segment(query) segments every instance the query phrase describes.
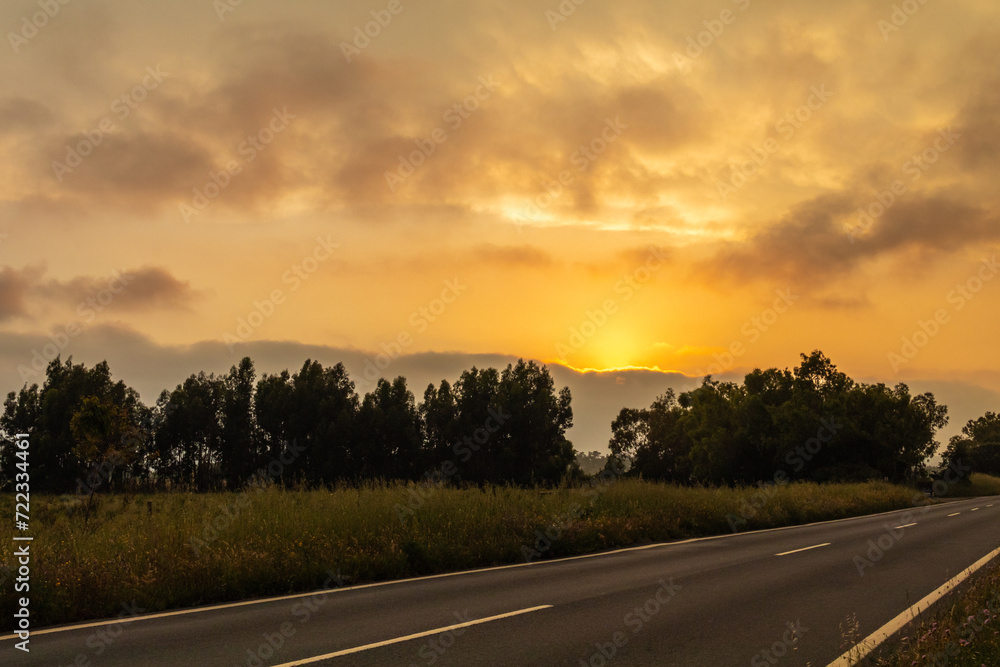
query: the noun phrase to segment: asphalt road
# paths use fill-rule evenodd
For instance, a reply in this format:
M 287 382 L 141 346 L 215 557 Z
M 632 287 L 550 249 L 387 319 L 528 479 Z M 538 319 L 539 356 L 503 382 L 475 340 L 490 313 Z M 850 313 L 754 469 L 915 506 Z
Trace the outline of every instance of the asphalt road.
M 326 591 L 171 615 L 152 615 L 125 623 L 60 628 L 32 635 L 29 654 L 14 650 L 14 639 L 0 639 L 0 664 L 95 667 L 220 665 L 250 667 L 293 664 L 410 667 L 500 665 L 655 665 L 716 666 L 829 665 L 855 640 L 865 637 L 1000 545 L 1000 498 L 983 498 L 806 526 L 655 545 L 583 557 Z

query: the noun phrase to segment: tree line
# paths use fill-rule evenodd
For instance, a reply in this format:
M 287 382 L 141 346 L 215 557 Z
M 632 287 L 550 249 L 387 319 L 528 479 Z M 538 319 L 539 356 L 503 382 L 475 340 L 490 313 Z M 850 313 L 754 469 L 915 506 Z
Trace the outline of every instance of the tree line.
M 0 488 L 8 488 L 18 469 L 14 433 L 30 433 L 32 488 L 41 492 L 64 493 L 143 488 L 238 489 L 262 478 L 286 485 L 302 483 L 311 486 L 379 480 L 422 480 L 447 470 L 446 482 L 476 484 L 553 485 L 594 473 L 600 464 L 616 473 L 683 484 L 745 484 L 774 479 L 776 474 L 819 481 L 878 479 L 905 481 L 923 476 L 939 445 L 934 434 L 947 423 L 947 409 L 930 394 L 911 395 L 906 385 L 863 384 L 853 381 L 817 350 L 792 370 L 755 369 L 739 384 L 705 378 L 700 387 L 677 395 L 670 389 L 645 409 L 623 408 L 613 422 L 608 454 L 578 455 L 565 435 L 573 420 L 570 389 L 557 390 L 547 367 L 521 360 L 501 370 L 470 368 L 454 383 L 428 384 L 418 404 L 404 377 L 380 379 L 372 390 L 360 397 L 342 363 L 327 367 L 308 359 L 297 372 L 257 375 L 251 358 L 244 358 L 225 375 L 194 373 L 171 391 L 164 390 L 152 406 L 144 405 L 136 391 L 112 377 L 106 361 L 91 368 L 58 358 L 48 364 L 45 381 L 8 394 L 0 421 Z M 951 440 L 944 460 L 963 462 L 977 471 L 1000 474 L 1000 417 L 989 412 Z
M 953 436 L 944 455 L 945 462 L 953 463 L 961 462 L 975 471 L 1000 476 L 1000 414 L 988 411 L 984 416 L 971 420 L 964 426 L 960 435 Z
M 926 465 L 937 449 L 936 432 L 947 424 L 947 406 L 939 405 L 931 393 L 911 395 L 906 385 L 865 384 L 853 381 L 818 350 L 809 355 L 801 354 L 801 363 L 794 370 L 756 369 L 745 376 L 742 384 L 715 381 L 707 376 L 700 387 L 677 396 L 673 391 L 666 392 L 645 409 L 623 409 L 612 424 L 611 460 L 642 477 L 682 483 L 735 484 L 774 479 L 775 475 L 819 481 L 881 479 L 905 481 L 926 475 Z
M 90 368 L 57 358 L 47 366 L 44 386 L 32 385 L 8 394 L 0 422 L 0 484 L 9 484 L 16 471 L 14 433 L 30 433 L 32 488 L 42 492 L 61 493 L 169 485 L 200 490 L 241 487 L 264 476 L 278 483 L 318 485 L 369 480 L 418 480 L 450 460 L 454 482 L 480 484 L 552 485 L 573 468 L 575 453 L 564 432 L 572 425 L 571 393 L 567 387 L 558 391 L 546 367 L 522 360 L 501 370 L 473 368 L 462 373 L 456 383 L 429 384 L 419 406 L 404 377 L 380 381 L 361 398 L 342 363 L 329 367 L 308 359 L 294 375 L 286 371 L 257 378 L 252 360 L 247 356 L 222 376 L 194 373 L 172 391 L 163 390 L 153 407 L 144 405 L 136 391 L 113 379 L 106 361 Z

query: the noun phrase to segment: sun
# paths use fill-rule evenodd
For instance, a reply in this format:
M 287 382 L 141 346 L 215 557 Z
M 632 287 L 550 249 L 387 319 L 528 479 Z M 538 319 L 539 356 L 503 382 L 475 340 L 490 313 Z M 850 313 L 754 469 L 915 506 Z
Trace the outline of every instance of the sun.
M 613 329 L 607 329 L 600 331 L 581 352 L 581 361 L 585 361 L 587 366 L 599 369 L 610 369 L 644 365 L 650 360 L 644 359 L 643 347 L 636 334 L 629 328 Z

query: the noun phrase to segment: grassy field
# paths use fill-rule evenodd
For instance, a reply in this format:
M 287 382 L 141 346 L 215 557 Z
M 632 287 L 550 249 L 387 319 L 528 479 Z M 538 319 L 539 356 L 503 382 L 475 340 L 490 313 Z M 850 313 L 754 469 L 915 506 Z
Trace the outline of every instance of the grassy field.
M 585 553 L 620 546 L 795 524 L 907 507 L 915 503 L 915 490 L 881 483 L 836 485 L 794 484 L 742 489 L 682 488 L 633 480 L 608 480 L 588 487 L 547 491 L 494 487 L 482 490 L 410 485 L 292 491 L 273 488 L 226 494 L 162 494 L 98 498 L 87 522 L 79 499 L 32 497 L 31 612 L 34 626 L 116 616 L 128 603 L 148 611 L 321 588 L 334 575 L 346 584 Z M 15 572 L 10 521 L 2 521 L 0 531 L 3 559 L 0 569 L 0 616 L 9 630 L 15 602 L 12 581 Z M 0 497 L 0 515 L 13 516 L 13 498 Z

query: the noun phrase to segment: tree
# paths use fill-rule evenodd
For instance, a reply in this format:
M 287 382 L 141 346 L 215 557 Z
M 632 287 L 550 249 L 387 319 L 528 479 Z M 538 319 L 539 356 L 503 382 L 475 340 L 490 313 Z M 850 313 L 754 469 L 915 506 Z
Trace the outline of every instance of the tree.
M 623 408 L 612 424 L 612 436 L 609 446 L 611 453 L 607 465 L 643 478 L 682 483 L 690 481 L 692 471 L 690 454 L 692 442 L 685 431 L 685 418 L 690 414 L 679 405 L 673 390 L 669 388 L 666 393 L 658 397 L 648 409 L 638 410 Z
M 701 386 L 681 396 L 680 405 L 690 409 L 684 420 L 685 431 L 692 442 L 690 453 L 692 475 L 699 481 L 715 484 L 731 484 L 748 480 L 747 464 L 752 461 L 749 452 L 747 432 L 740 422 L 737 408 L 743 397 L 743 389 L 734 383 L 713 381 L 707 377 Z
M 374 390 L 365 396 L 358 414 L 358 437 L 354 448 L 360 464 L 359 476 L 366 479 L 399 480 L 414 480 L 419 477 L 425 465 L 421 419 L 412 394 L 407 388 L 405 378 L 398 377 L 390 384 L 387 380 L 380 378 Z
M 27 433 L 32 440 L 38 435 L 37 429 L 40 422 L 41 402 L 39 387 L 36 383 L 29 387 L 25 385 L 18 393 L 9 392 L 5 401 L 3 414 L 0 418 L 0 431 L 3 435 L 0 439 L 0 489 L 11 485 L 14 481 L 16 459 L 15 454 L 18 450 L 15 444 L 15 436 L 19 433 Z
M 255 393 L 254 410 L 260 433 L 262 454 L 265 459 L 276 460 L 289 444 L 288 426 L 293 402 L 291 377 L 286 369 L 280 373 L 273 375 L 266 374 L 258 381 Z
M 201 491 L 221 484 L 221 440 L 222 434 L 223 382 L 212 375 L 201 372 L 190 376 L 172 392 L 163 391 L 157 401 L 155 439 L 159 475 L 185 485 L 192 485 Z
M 627 471 L 631 469 L 638 453 L 651 448 L 649 428 L 649 410 L 645 409 L 622 408 L 612 423 L 612 435 L 609 445 L 610 454 L 608 461 L 619 469 Z
M 831 360 L 818 350 L 814 350 L 810 355 L 800 354 L 801 363 L 794 371 L 797 388 L 814 391 L 824 397 L 849 391 L 854 385 L 853 380 L 838 370 Z
M 553 380 L 546 367 L 520 359 L 517 364 L 509 364 L 501 375 L 496 395 L 497 407 L 492 417 L 498 421 L 502 420 L 495 438 L 491 438 L 496 445 L 493 449 L 495 470 L 494 482 L 511 482 L 521 485 L 550 484 L 558 483 L 568 471 L 576 458 L 571 444 L 565 437 L 565 431 L 572 426 L 571 393 L 565 386 L 557 394 Z
M 495 416 L 499 402 L 498 394 L 500 378 L 497 370 L 493 368 L 479 370 L 475 366 L 463 372 L 454 386 L 457 415 L 454 430 L 457 435 L 454 451 L 458 466 L 457 479 L 481 484 L 500 480 L 498 457 L 505 426 Z
M 88 471 L 87 480 L 99 480 L 105 477 L 112 479 L 116 468 L 132 463 L 138 457 L 138 429 L 123 406 L 111 402 L 106 398 L 89 396 L 84 398 L 70 421 L 71 430 L 76 440 L 74 454 Z M 88 519 L 94 495 L 100 487 L 101 483 L 90 483 L 86 515 Z
M 250 478 L 253 473 L 263 462 L 264 458 L 254 409 L 255 373 L 253 362 L 249 357 L 244 357 L 237 366 L 233 366 L 222 380 L 222 427 L 220 441 L 220 456 L 221 472 L 227 483 L 227 487 L 234 489 Z
M 270 461 L 281 461 L 281 478 L 287 485 L 298 479 L 314 484 L 329 483 L 344 479 L 357 479 L 362 463 L 354 449 L 355 425 L 359 400 L 345 368 L 341 363 L 326 369 L 319 362 L 307 359 L 299 371 L 290 377 L 286 370 L 277 376 L 264 376 L 258 384 L 256 403 L 257 414 L 269 452 Z
M 47 366 L 45 384 L 39 389 L 37 385 L 25 386 L 17 395 L 12 392 L 8 395 L 0 424 L 4 432 L 4 444 L 0 460 L 10 456 L 11 435 L 18 432 L 31 433 L 32 453 L 33 489 L 40 492 L 61 493 L 90 489 L 102 484 L 120 486 L 136 475 L 136 471 L 129 465 L 105 466 L 98 475 L 92 466 L 95 459 L 81 458 L 81 452 L 95 452 L 86 446 L 78 450 L 78 438 L 72 429 L 73 418 L 89 397 L 98 403 L 120 408 L 125 425 L 120 432 L 131 440 L 117 443 L 105 442 L 103 451 L 144 451 L 148 434 L 145 425 L 148 420 L 148 410 L 141 402 L 137 393 L 120 381 L 114 383 L 107 363 L 102 361 L 89 370 L 82 364 L 73 365 L 71 357 L 63 363 L 58 356 Z M 94 425 L 89 419 L 94 415 L 90 413 L 81 424 Z M 84 432 L 93 434 L 88 426 L 80 425 Z M 109 417 L 109 426 L 115 419 Z
M 752 482 L 777 478 L 779 472 L 792 479 L 847 480 L 885 477 L 898 482 L 919 476 L 938 446 L 934 436 L 947 422 L 947 408 L 937 404 L 932 394 L 911 395 L 906 385 L 887 386 L 855 383 L 818 350 L 809 355 L 801 354 L 801 364 L 793 370 L 756 369 L 745 376 L 743 386 L 706 377 L 701 386 L 675 398 L 672 391 L 658 398 L 648 410 L 623 409 L 612 424 L 611 457 L 621 462 L 631 462 L 631 474 L 679 482 L 691 480 L 716 484 Z
M 431 385 L 425 390 L 424 401 L 419 408 L 424 421 L 426 448 L 435 467 L 448 460 L 455 464 L 455 480 L 465 482 L 528 485 L 557 483 L 569 472 L 575 458 L 571 443 L 565 438 L 565 432 L 572 424 L 571 394 L 566 387 L 556 393 L 554 382 L 546 368 L 520 359 L 517 364 L 509 364 L 502 373 L 493 368 L 465 370 L 453 387 L 443 380 L 439 389 Z
M 576 457 L 576 461 L 583 475 L 594 475 L 600 473 L 607 465 L 609 461 L 609 454 L 604 453 L 595 450 L 585 453 L 581 452 L 577 452 Z
M 420 415 L 424 426 L 425 447 L 430 463 L 437 466 L 456 457 L 455 448 L 461 441 L 461 435 L 459 431 L 459 409 L 455 392 L 446 380 L 442 380 L 438 389 L 431 382 L 425 390 L 423 400 L 419 407 Z
M 1000 475 L 1000 415 L 988 411 L 984 416 L 969 420 L 962 430 L 962 435 L 953 437 L 944 458 L 949 463 L 960 462 L 971 467 L 973 471 L 994 475 Z

